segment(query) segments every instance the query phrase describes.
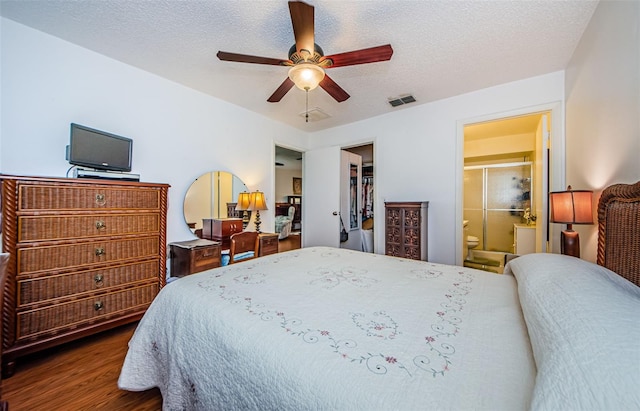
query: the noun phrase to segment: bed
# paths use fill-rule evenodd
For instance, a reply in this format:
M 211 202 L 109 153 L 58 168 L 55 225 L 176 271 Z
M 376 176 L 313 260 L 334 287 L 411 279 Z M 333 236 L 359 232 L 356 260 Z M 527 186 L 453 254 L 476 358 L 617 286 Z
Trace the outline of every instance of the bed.
M 311 247 L 268 256 L 188 276 L 166 286 L 151 305 L 132 337 L 118 383 L 121 389 L 137 391 L 160 387 L 164 410 L 206 410 L 247 409 L 274 410 L 355 410 L 476 409 L 499 410 L 544 409 L 639 409 L 640 393 L 636 386 L 640 376 L 640 328 L 637 316 L 640 311 L 640 287 L 606 268 L 572 257 L 550 254 L 531 254 L 510 261 L 503 276 L 473 269 L 324 247 Z M 631 186 L 636 200 L 613 201 L 616 210 L 604 228 L 615 226 L 612 221 L 640 211 L 640 183 Z M 638 231 L 638 218 L 623 227 Z M 639 261 L 638 252 L 624 258 Z

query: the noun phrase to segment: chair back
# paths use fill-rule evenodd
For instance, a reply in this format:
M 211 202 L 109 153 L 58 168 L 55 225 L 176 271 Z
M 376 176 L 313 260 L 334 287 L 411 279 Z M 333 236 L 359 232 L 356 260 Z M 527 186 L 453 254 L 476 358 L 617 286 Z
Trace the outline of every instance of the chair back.
M 255 258 L 258 256 L 259 248 L 259 236 L 257 232 L 249 231 L 244 231 L 231 235 L 230 240 L 229 265 L 237 262 Z M 248 253 L 253 251 L 253 255 L 248 255 L 242 253 Z M 240 259 L 238 254 L 243 254 Z
M 293 220 L 295 213 L 295 208 L 294 206 L 290 206 L 288 210 L 288 218 L 291 220 Z

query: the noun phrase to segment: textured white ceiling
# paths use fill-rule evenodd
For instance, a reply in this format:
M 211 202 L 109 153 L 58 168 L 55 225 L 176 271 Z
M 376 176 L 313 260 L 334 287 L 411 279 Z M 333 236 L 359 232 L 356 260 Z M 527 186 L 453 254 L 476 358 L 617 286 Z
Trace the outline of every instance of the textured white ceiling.
M 332 69 L 329 76 L 352 96 L 339 104 L 320 88 L 309 93 L 309 109 L 318 108 L 331 117 L 306 123 L 301 115 L 305 110 L 305 92 L 294 88 L 278 103 L 267 103 L 267 99 L 288 75 L 285 67 L 218 61 L 216 54 L 218 50 L 284 59 L 294 42 L 287 1 L 149 0 L 1 0 L 0 7 L 2 16 L 34 28 L 306 131 L 314 131 L 356 121 L 507 82 L 564 69 L 597 5 L 597 1 L 572 0 L 431 0 L 419 1 L 389 0 L 316 0 L 307 2 L 315 7 L 315 39 L 328 55 L 391 43 L 394 53 L 390 61 Z M 418 102 L 394 108 L 388 104 L 388 99 L 411 93 Z

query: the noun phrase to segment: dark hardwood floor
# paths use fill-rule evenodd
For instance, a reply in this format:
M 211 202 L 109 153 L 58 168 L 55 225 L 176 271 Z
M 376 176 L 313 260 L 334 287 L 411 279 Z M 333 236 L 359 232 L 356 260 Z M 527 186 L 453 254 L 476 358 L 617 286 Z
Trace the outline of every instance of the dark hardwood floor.
M 18 359 L 15 375 L 2 381 L 3 399 L 8 401 L 10 411 L 64 410 L 69 411 L 92 410 L 162 410 L 162 400 L 159 390 L 155 389 L 144 392 L 132 392 L 119 390 L 116 383 L 126 354 L 128 342 L 138 323 L 127 325 L 38 353 Z
M 301 233 L 297 232 L 295 233 L 291 233 L 286 239 L 279 240 L 278 249 L 279 252 L 288 251 L 288 250 L 297 249 L 301 248 Z
M 10 411 L 77 411 L 92 410 L 121 411 L 130 410 L 143 411 L 162 410 L 162 400 L 159 390 L 155 389 L 143 392 L 133 392 L 118 390 L 117 382 L 122 364 L 127 351 L 127 345 L 138 323 L 133 323 L 48 350 L 18 359 L 15 373 L 12 377 L 2 380 L 2 389 L 3 399 L 8 401 Z M 300 235 L 294 234 L 279 242 L 279 252 L 300 248 Z

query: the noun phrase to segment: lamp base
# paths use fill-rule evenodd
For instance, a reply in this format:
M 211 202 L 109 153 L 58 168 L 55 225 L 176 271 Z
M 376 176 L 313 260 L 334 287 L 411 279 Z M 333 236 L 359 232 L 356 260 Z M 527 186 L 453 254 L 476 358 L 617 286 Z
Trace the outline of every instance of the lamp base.
M 243 210 L 243 215 L 242 219 L 243 223 L 243 231 L 245 231 L 247 226 L 248 226 L 250 219 L 248 212 L 245 210 L 244 212 Z
M 580 258 L 580 251 L 579 236 L 577 232 L 572 230 L 563 230 L 561 233 L 561 252 L 562 254 Z
M 256 217 L 254 222 L 255 226 L 255 231 L 259 234 L 261 233 L 260 228 L 260 223 L 261 225 L 259 210 L 256 210 Z

